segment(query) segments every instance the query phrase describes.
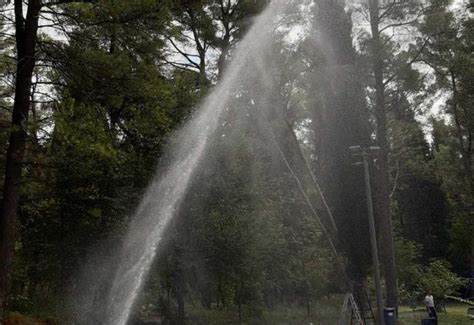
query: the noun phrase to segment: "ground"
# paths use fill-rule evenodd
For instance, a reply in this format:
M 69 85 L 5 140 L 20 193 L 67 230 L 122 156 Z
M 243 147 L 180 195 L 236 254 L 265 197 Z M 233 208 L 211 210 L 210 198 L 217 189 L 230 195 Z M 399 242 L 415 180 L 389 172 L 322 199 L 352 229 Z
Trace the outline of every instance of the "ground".
M 440 325 L 474 325 L 474 319 L 469 319 L 466 315 L 467 309 L 469 306 L 465 304 L 459 304 L 448 304 L 446 307 L 446 312 L 439 312 L 438 315 Z M 426 316 L 426 310 L 421 306 L 417 307 L 414 312 L 410 307 L 402 306 L 399 314 L 400 325 L 405 325 L 420 324 L 420 320 Z
M 312 316 L 307 316 L 306 308 L 296 307 L 278 307 L 271 311 L 262 311 L 261 317 L 248 317 L 249 311 L 243 310 L 244 318 L 242 322 L 238 320 L 238 315 L 236 310 L 206 310 L 189 306 L 187 314 L 187 324 L 198 325 L 217 325 L 219 324 L 252 325 L 327 325 L 338 324 L 340 310 L 340 306 L 332 299 L 323 299 L 312 307 Z M 463 304 L 450 304 L 446 306 L 446 312 L 439 312 L 439 325 L 474 325 L 474 320 L 469 319 L 466 315 L 468 306 Z M 415 310 L 407 306 L 400 306 L 399 321 L 398 325 L 420 325 L 422 318 L 426 317 L 426 311 L 422 306 L 418 306 Z M 38 318 L 25 316 L 18 313 L 11 313 L 2 324 L 9 325 L 50 325 L 59 323 Z M 158 322 L 149 324 L 160 324 Z
M 188 320 L 190 324 L 234 324 L 257 325 L 261 324 L 282 325 L 311 325 L 325 325 L 338 324 L 340 310 L 340 306 L 335 306 L 333 299 L 326 301 L 320 301 L 312 308 L 313 316 L 307 316 L 306 309 L 299 307 L 279 307 L 271 312 L 265 311 L 259 319 L 251 318 L 247 318 L 242 322 L 238 322 L 236 311 L 219 311 L 215 310 L 207 311 L 201 309 L 193 311 L 191 307 Z M 468 305 L 455 303 L 446 305 L 446 312 L 442 312 L 438 313 L 439 319 L 438 325 L 474 325 L 474 321 L 466 316 Z M 427 317 L 424 307 L 420 305 L 414 310 L 407 306 L 400 306 L 399 320 L 398 325 L 421 325 L 421 319 Z

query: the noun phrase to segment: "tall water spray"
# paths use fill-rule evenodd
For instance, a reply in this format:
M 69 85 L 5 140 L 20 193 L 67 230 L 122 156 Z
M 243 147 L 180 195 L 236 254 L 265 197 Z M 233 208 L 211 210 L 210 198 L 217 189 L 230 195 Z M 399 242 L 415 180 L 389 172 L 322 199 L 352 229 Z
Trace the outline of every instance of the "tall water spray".
M 168 152 L 171 157 L 165 167 L 160 169 L 148 188 L 144 197 L 134 215 L 120 252 L 116 258 L 119 264 L 114 274 L 111 286 L 107 285 L 105 301 L 100 307 L 103 314 L 93 321 L 103 324 L 118 325 L 126 324 L 135 301 L 142 287 L 162 239 L 167 226 L 180 207 L 190 182 L 204 155 L 209 142 L 215 135 L 223 113 L 229 106 L 241 85 L 255 81 L 263 85 L 271 84 L 271 80 L 258 80 L 268 78 L 263 63 L 271 45 L 271 36 L 275 29 L 277 18 L 288 9 L 292 1 L 282 0 L 273 0 L 256 20 L 244 38 L 233 52 L 232 60 L 218 84 L 200 106 L 194 118 L 174 135 L 176 145 L 171 145 Z M 100 290 L 105 290 L 103 284 Z

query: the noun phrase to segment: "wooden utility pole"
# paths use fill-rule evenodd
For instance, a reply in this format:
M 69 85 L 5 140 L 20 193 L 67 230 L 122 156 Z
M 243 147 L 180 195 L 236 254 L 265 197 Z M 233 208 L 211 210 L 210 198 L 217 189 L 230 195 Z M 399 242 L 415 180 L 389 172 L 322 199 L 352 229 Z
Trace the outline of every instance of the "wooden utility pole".
M 369 229 L 371 248 L 371 253 L 373 266 L 377 309 L 377 318 L 380 325 L 384 325 L 384 318 L 383 299 L 381 283 L 380 268 L 378 253 L 377 237 L 376 234 L 373 207 L 368 160 L 368 157 L 371 151 L 379 150 L 378 147 L 363 148 L 359 146 L 352 146 L 350 148 L 354 155 L 361 156 L 364 170 L 365 189 L 367 206 L 368 213 Z

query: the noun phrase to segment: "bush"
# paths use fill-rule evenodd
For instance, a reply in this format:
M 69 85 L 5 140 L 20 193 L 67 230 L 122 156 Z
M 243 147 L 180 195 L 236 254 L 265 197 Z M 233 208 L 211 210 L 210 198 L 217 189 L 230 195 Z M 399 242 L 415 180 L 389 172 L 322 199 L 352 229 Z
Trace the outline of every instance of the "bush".
M 446 260 L 436 259 L 431 262 L 425 269 L 424 273 L 420 280 L 419 285 L 420 289 L 422 289 L 424 293 L 430 291 L 435 298 L 442 300 L 447 295 L 455 294 L 458 289 L 465 284 L 465 279 L 459 277 L 451 271 L 451 265 Z

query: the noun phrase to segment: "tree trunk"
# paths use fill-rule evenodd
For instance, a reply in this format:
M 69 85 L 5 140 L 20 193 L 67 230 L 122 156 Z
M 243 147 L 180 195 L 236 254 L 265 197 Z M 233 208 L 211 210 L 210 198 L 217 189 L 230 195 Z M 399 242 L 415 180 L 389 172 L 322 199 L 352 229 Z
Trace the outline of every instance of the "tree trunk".
M 242 292 L 241 285 L 240 283 L 238 294 L 238 311 L 239 321 L 241 321 L 243 320 L 242 305 Z
M 300 254 L 301 261 L 302 265 L 302 271 L 305 284 L 304 285 L 304 297 L 307 314 L 308 317 L 311 316 L 311 306 L 310 291 L 310 287 L 308 279 L 307 281 L 306 269 L 305 264 L 303 258 L 304 258 L 302 254 Z
M 180 324 L 184 324 L 185 320 L 185 299 L 184 301 L 185 293 L 184 282 L 183 275 L 181 270 L 179 270 L 176 275 L 176 292 L 178 309 L 177 312 L 177 323 Z
M 390 196 L 388 162 L 389 145 L 387 135 L 387 123 L 383 74 L 383 69 L 382 46 L 380 39 L 379 26 L 379 13 L 377 0 L 369 0 L 369 7 L 370 21 L 372 36 L 373 56 L 372 61 L 375 80 L 376 101 L 375 114 L 377 127 L 376 131 L 378 144 L 380 148 L 380 153 L 378 163 L 377 201 L 379 238 L 378 243 L 385 274 L 386 288 L 386 304 L 387 306 L 396 308 L 398 303 L 394 251 L 392 222 L 390 210 Z
M 218 78 L 221 78 L 223 76 L 230 46 L 230 26 L 229 17 L 225 17 L 222 23 L 224 28 L 224 37 L 222 38 L 221 49 L 221 53 L 218 59 Z M 224 11 L 223 9 L 223 13 L 224 15 Z
M 470 259 L 470 272 L 471 282 L 469 290 L 469 297 L 473 297 L 474 295 L 474 285 L 473 281 L 474 277 L 474 232 L 472 235 L 471 241 L 471 245 L 470 254 L 471 252 Z M 473 231 L 474 227 L 474 220 L 473 222 L 471 217 L 471 231 Z
M 194 12 L 192 7 L 190 6 L 186 9 L 190 19 L 190 28 L 192 32 L 194 40 L 199 57 L 199 75 L 200 77 L 199 82 L 200 86 L 204 88 L 208 86 L 208 82 L 206 73 L 207 68 L 206 61 L 207 47 L 205 43 L 205 40 L 203 41 L 200 40 L 199 33 L 197 25 L 197 19 Z
M 9 277 L 16 237 L 17 215 L 19 203 L 21 175 L 27 137 L 26 125 L 31 101 L 31 80 L 35 62 L 35 49 L 36 45 L 39 13 L 41 6 L 40 0 L 29 0 L 25 19 L 23 15 L 23 7 L 22 0 L 14 1 L 17 56 L 17 61 L 14 102 L 12 116 L 12 127 L 10 133 L 6 162 L 2 204 L 0 214 L 0 312 L 5 305 L 9 282 Z
M 204 284 L 202 288 L 201 289 L 201 306 L 206 309 L 210 310 L 211 309 L 212 295 L 212 287 L 210 282 L 205 284 Z
M 217 308 L 219 308 L 219 301 L 221 301 L 222 305 L 221 309 L 222 308 L 228 307 L 226 298 L 223 292 L 222 288 L 221 281 L 218 282 L 217 293 Z

